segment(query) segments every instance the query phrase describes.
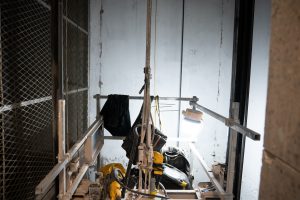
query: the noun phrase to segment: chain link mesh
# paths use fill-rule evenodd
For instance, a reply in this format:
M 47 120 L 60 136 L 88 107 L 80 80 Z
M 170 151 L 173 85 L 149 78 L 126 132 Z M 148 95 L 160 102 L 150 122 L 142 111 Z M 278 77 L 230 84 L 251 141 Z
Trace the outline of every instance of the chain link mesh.
M 64 59 L 65 89 L 67 123 L 66 125 L 67 129 L 68 147 L 70 148 L 83 134 L 87 127 L 87 119 L 88 115 L 87 111 L 88 101 L 87 102 L 88 96 L 87 90 L 88 86 L 88 36 L 87 32 L 88 12 L 88 1 L 84 0 L 64 0 L 64 14 L 67 18 L 64 22 Z M 81 28 L 79 28 L 71 23 L 75 23 Z
M 0 120 L 1 130 L 1 161 L 0 172 L 1 178 L 0 185 L 1 195 L 0 199 L 12 200 L 19 199 L 34 199 L 34 193 L 35 187 L 54 165 L 52 130 L 53 104 L 51 97 L 52 93 L 51 50 L 51 36 L 50 32 L 51 16 L 51 12 L 36 0 L 1 0 L 1 43 L 2 61 L 0 75 L 1 73 L 1 116 Z
M 0 170 L 0 199 L 34 199 L 35 186 L 41 181 L 54 165 L 52 129 L 52 122 L 54 110 L 52 96 L 53 84 L 51 68 L 51 12 L 45 4 L 49 4 L 49 0 L 1 0 L 1 43 L 0 96 L 0 157 L 1 161 Z M 88 82 L 88 0 L 64 0 L 64 33 L 63 56 L 66 105 L 67 129 L 68 146 L 71 147 L 82 135 L 87 128 Z

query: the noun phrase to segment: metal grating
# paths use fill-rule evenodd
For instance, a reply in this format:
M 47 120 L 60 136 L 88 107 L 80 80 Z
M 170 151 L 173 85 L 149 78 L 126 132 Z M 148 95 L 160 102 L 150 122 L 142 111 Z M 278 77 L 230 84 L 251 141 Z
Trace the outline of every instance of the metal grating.
M 34 199 L 34 191 L 35 187 L 54 165 L 52 130 L 53 104 L 51 96 L 52 92 L 51 49 L 51 36 L 50 31 L 51 15 L 50 10 L 46 8 L 36 0 L 1 0 L 1 43 L 2 61 L 0 75 L 1 73 L 1 106 L 0 110 L 1 114 L 0 122 L 1 128 L 0 147 L 1 159 L 0 172 L 1 179 L 0 183 L 1 199 Z
M 66 116 L 67 120 L 66 124 L 67 130 L 67 148 L 70 148 L 82 135 L 87 130 L 88 106 L 88 94 L 87 90 L 88 86 L 88 36 L 87 31 L 88 17 L 88 1 L 84 0 L 64 0 L 64 14 L 65 18 L 63 31 L 64 43 L 63 54 L 64 52 L 64 68 L 65 82 L 64 87 L 66 102 Z

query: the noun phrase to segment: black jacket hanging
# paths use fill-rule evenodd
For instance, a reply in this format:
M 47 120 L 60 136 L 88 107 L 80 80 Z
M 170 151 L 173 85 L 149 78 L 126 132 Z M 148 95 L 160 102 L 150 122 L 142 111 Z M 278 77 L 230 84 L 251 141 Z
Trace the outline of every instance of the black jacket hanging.
M 130 133 L 131 125 L 129 109 L 129 96 L 127 95 L 109 95 L 107 100 L 102 109 L 100 113 L 103 117 L 104 123 L 104 127 L 114 136 L 126 136 Z

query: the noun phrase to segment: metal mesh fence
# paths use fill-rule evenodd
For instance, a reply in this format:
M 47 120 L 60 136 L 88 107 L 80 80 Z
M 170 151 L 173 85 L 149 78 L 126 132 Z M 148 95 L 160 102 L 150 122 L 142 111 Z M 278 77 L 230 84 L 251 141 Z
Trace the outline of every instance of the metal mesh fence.
M 66 102 L 66 111 L 67 121 L 66 125 L 67 129 L 67 136 L 68 144 L 67 148 L 70 148 L 83 134 L 87 127 L 87 119 L 88 115 L 87 111 L 88 99 L 88 36 L 87 28 L 88 20 L 88 1 L 84 0 L 64 0 L 64 28 L 63 32 L 64 36 L 64 66 L 65 82 L 64 87 Z
M 54 110 L 52 96 L 53 84 L 51 66 L 51 12 L 48 0 L 1 0 L 1 13 L 0 84 L 0 162 L 0 199 L 35 199 L 34 191 L 37 184 L 48 173 L 55 163 L 52 133 L 52 122 Z M 88 0 L 64 0 L 63 58 L 66 106 L 67 128 L 67 144 L 70 148 L 87 128 L 88 82 Z
M 51 35 L 50 31 L 51 17 L 51 13 L 49 9 L 45 7 L 37 0 L 1 0 L 1 49 L 2 57 L 1 68 L 0 72 L 1 76 L 1 106 L 0 110 L 1 114 L 0 122 L 1 138 L 0 153 L 1 159 L 0 174 L 1 178 L 0 185 L 1 199 L 34 199 L 34 193 L 35 187 L 54 165 L 52 130 L 53 105 L 52 98 L 51 46 Z

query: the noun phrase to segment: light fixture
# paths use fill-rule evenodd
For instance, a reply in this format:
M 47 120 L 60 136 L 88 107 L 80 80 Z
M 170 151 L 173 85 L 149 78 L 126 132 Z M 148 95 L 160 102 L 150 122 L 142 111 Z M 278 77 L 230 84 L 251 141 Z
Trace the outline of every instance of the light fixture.
M 187 108 L 187 109 L 182 111 L 182 113 L 184 117 L 184 119 L 189 120 L 193 122 L 201 123 L 201 122 L 203 119 L 203 113 L 200 111 L 196 110 L 196 106 L 192 104 L 194 102 L 195 104 L 198 100 L 199 99 L 195 96 L 193 96 L 193 100 L 190 101 L 190 105 L 192 105 L 192 108 Z

